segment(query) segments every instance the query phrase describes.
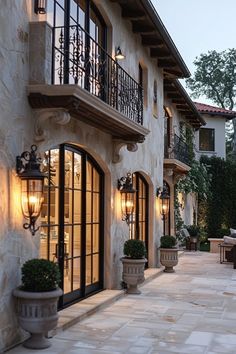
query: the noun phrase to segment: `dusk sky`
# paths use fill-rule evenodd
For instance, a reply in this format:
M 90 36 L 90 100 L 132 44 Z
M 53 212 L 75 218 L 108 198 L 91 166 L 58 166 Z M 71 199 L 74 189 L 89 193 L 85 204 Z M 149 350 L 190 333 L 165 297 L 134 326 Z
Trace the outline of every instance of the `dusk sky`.
M 193 60 L 202 53 L 206 53 L 210 50 L 215 50 L 220 51 L 235 47 L 236 43 L 236 25 L 235 21 L 236 11 L 236 0 L 152 0 L 152 2 L 185 62 L 192 74 L 194 70 Z M 201 98 L 199 101 L 203 101 Z

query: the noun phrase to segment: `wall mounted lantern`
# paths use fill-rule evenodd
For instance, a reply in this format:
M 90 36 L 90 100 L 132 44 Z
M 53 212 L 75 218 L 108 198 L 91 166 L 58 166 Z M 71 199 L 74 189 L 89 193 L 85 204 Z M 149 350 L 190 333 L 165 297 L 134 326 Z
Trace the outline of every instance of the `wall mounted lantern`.
M 37 14 L 46 14 L 47 0 L 35 0 L 34 3 L 34 12 Z
M 118 46 L 115 51 L 115 59 L 117 60 L 121 60 L 125 59 L 125 56 L 122 52 L 120 46 Z
M 160 199 L 160 212 L 162 216 L 162 218 L 164 221 L 166 216 L 169 212 L 170 200 L 170 196 L 166 188 L 165 189 L 165 185 L 163 185 L 163 189 L 159 188 L 157 190 L 157 197 L 161 198 Z
M 132 221 L 132 215 L 134 212 L 134 206 L 135 194 L 136 190 L 133 188 L 132 177 L 131 173 L 127 173 L 127 177 L 121 177 L 118 181 L 118 190 L 120 191 L 121 195 L 121 204 L 122 220 L 127 222 L 129 225 Z
M 30 220 L 28 223 L 24 223 L 23 226 L 25 229 L 29 229 L 33 236 L 39 228 L 35 226 L 36 221 L 39 216 L 41 210 L 43 199 L 43 191 L 45 174 L 40 171 L 41 158 L 36 155 L 37 146 L 32 144 L 30 152 L 26 151 L 21 154 L 21 156 L 16 156 L 16 171 L 18 175 L 21 180 L 21 201 L 22 211 L 25 218 Z

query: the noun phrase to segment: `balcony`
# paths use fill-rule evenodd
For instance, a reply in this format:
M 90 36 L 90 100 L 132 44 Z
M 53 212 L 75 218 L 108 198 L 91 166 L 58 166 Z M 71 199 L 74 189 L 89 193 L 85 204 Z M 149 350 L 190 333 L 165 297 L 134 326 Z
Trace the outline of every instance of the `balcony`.
M 73 117 L 112 135 L 115 139 L 122 139 L 128 141 L 143 142 L 149 131 L 143 127 L 143 89 L 101 46 L 78 25 L 65 27 L 63 26 L 50 28 L 52 39 L 52 46 L 51 83 L 44 84 L 46 80 L 37 81 L 33 80 L 33 85 L 28 86 L 29 102 L 32 108 L 37 109 L 53 108 L 58 107 L 64 109 Z M 30 37 L 34 38 L 39 35 L 42 24 L 34 24 L 31 24 L 31 31 L 36 35 Z M 43 63 L 39 63 L 37 58 L 31 61 L 35 65 L 35 60 L 37 63 L 37 70 L 39 70 Z M 43 46 L 42 38 L 38 43 Z M 32 47 L 36 45 L 34 43 L 30 43 Z M 45 42 L 48 42 L 48 38 L 45 38 Z M 38 47 L 36 53 L 40 52 Z M 33 47 L 30 53 L 33 54 Z M 30 72 L 34 72 L 33 68 Z
M 168 140 L 166 135 L 165 137 L 165 141 L 164 160 L 164 169 L 170 169 L 179 174 L 183 174 L 187 173 L 190 169 L 190 156 L 189 152 L 188 147 L 184 140 L 177 135 L 175 133 L 172 139 L 172 143 L 168 144 Z

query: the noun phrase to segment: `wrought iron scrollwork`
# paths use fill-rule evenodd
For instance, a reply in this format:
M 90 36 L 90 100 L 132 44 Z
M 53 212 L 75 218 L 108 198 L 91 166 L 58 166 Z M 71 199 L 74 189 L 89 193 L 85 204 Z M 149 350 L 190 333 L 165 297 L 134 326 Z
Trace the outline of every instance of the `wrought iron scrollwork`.
M 66 27 L 62 26 L 58 27 L 54 27 L 54 36 L 53 59 L 54 75 L 53 84 L 77 84 L 81 87 L 87 90 L 92 94 L 104 101 L 124 115 L 139 124 L 143 125 L 143 89 L 106 51 L 79 25 L 75 25 Z
M 168 146 L 168 140 L 166 136 L 165 139 L 165 158 L 171 158 L 176 159 L 186 164 L 186 165 L 190 165 L 190 155 L 188 146 L 185 141 L 178 136 L 179 135 L 174 134 L 173 139 L 173 145 L 169 147 Z

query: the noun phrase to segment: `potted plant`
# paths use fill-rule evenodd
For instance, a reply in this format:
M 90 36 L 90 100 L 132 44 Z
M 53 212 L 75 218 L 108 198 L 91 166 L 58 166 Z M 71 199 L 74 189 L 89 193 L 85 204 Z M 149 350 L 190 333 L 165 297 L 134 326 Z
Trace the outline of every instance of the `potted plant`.
M 175 270 L 172 268 L 178 264 L 178 249 L 176 246 L 177 241 L 176 237 L 170 235 L 166 235 L 161 237 L 160 242 L 161 240 L 160 251 L 160 260 L 161 264 L 165 267 L 164 272 L 172 273 Z
M 145 263 L 147 262 L 146 258 L 146 250 L 144 242 L 140 240 L 136 239 L 130 239 L 125 242 L 123 251 L 124 255 L 121 259 L 123 266 L 123 270 L 122 277 L 123 281 L 127 284 L 127 293 L 132 294 L 141 294 L 137 287 L 139 283 L 140 285 L 144 280 L 144 273 Z
M 45 259 L 30 259 L 22 267 L 22 285 L 13 291 L 13 295 L 17 300 L 17 313 L 20 326 L 25 330 L 31 333 L 31 336 L 23 345 L 28 348 L 37 349 L 43 349 L 48 347 L 51 345 L 49 340 L 45 336 L 49 330 L 51 330 L 56 327 L 58 319 L 57 306 L 58 298 L 62 295 L 62 291 L 58 286 L 60 279 L 60 272 L 57 264 Z
M 189 233 L 190 237 L 190 242 L 197 243 L 200 233 L 200 227 L 196 225 L 190 225 L 186 226 L 186 227 Z

